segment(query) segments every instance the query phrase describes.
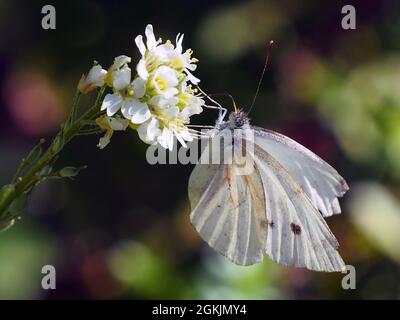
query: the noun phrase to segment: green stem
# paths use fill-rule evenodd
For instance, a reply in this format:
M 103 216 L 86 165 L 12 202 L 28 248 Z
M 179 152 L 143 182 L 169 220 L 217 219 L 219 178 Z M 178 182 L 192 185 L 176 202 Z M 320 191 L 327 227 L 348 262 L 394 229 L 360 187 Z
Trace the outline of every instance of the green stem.
M 76 94 L 75 94 L 70 112 L 70 114 L 67 121 L 66 122 L 66 126 L 68 127 L 76 120 L 78 105 L 80 100 L 81 94 L 79 90 L 77 90 Z
M 99 91 L 94 105 L 90 108 L 77 120 L 71 119 L 76 116 L 77 103 L 79 100 L 79 93 L 74 100 L 73 110 L 66 122 L 68 125 L 62 127 L 62 128 L 45 152 L 35 163 L 30 169 L 25 176 L 16 183 L 14 191 L 6 195 L 6 196 L 0 204 L 0 224 L 4 216 L 5 212 L 12 202 L 17 198 L 33 183 L 39 178 L 37 175 L 44 167 L 52 161 L 68 142 L 72 140 L 78 133 L 81 128 L 87 120 L 92 120 L 96 114 L 97 115 L 105 88 L 103 86 Z
M 41 150 L 41 146 L 45 143 L 45 139 L 40 139 L 39 143 L 31 150 L 27 157 L 22 159 L 21 163 L 16 172 L 11 182 L 13 184 L 15 184 L 21 175 L 25 168 L 29 166 L 31 162 L 33 162 L 39 155 L 40 157 Z M 38 155 L 34 154 L 38 153 Z

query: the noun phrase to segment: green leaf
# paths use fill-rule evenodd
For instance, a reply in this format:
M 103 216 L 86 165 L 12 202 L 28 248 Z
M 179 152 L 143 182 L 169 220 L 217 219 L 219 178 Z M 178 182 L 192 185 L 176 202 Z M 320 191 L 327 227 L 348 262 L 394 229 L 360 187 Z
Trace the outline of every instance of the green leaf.
M 54 172 L 53 173 L 52 168 L 46 170 L 40 173 L 40 178 L 38 181 L 38 183 L 51 179 L 54 180 L 66 178 L 68 178 L 72 179 L 79 174 L 80 171 L 87 168 L 87 166 L 83 166 L 77 167 L 67 166 L 58 171 Z
M 76 167 L 68 166 L 70 167 L 65 167 L 58 172 L 58 175 L 63 178 L 67 177 L 68 178 L 72 178 L 78 175 L 80 171 L 81 171 L 87 168 L 87 166 Z

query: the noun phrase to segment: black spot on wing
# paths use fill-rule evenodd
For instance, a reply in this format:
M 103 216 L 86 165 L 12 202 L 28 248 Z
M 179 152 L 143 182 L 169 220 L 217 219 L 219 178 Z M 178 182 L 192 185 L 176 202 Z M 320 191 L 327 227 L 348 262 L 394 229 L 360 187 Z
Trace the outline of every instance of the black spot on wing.
M 301 233 L 301 227 L 298 225 L 294 223 L 291 223 L 290 226 L 292 232 L 296 235 L 302 234 Z
M 270 224 L 269 225 L 271 229 L 275 227 L 275 223 L 272 221 L 268 223 Z

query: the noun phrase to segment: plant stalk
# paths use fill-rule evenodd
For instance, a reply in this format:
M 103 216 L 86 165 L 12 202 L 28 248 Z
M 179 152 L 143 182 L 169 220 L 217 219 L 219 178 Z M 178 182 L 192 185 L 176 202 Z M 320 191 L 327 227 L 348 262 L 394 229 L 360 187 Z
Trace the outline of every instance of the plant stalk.
M 95 102 L 91 108 L 90 108 L 76 120 L 77 102 L 79 101 L 79 94 L 76 95 L 72 109 L 73 109 L 69 117 L 50 145 L 40 158 L 38 158 L 24 177 L 17 177 L 13 179 L 14 185 L 15 186 L 14 190 L 6 195 L 0 205 L 0 224 L 2 223 L 4 218 L 6 218 L 6 211 L 15 199 L 16 199 L 33 183 L 39 178 L 37 175 L 43 168 L 51 162 L 64 147 L 68 143 L 76 136 L 78 135 L 80 130 L 88 120 L 92 120 L 98 113 L 102 96 L 103 96 L 105 88 L 104 87 L 100 89 Z

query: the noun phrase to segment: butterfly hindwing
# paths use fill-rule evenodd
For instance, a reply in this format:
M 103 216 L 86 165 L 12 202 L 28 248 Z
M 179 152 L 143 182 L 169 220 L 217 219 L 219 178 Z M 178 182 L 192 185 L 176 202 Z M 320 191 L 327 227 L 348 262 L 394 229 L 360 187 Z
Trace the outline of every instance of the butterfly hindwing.
M 344 270 L 344 264 L 337 250 L 338 244 L 322 216 L 318 212 L 300 186 L 280 164 L 276 159 L 259 147 L 255 145 L 255 166 L 260 173 L 266 198 L 266 211 L 269 229 L 265 252 L 274 261 L 289 266 L 304 267 L 311 270 L 320 271 L 340 271 Z
M 256 127 L 253 127 L 255 135 L 255 142 L 258 146 L 271 155 L 281 164 L 300 185 L 304 192 L 308 195 L 312 202 L 320 211 L 324 217 L 327 217 L 341 212 L 338 198 L 344 195 L 348 188 L 346 182 L 338 173 L 335 169 L 308 149 L 291 139 L 283 135 L 270 130 Z

